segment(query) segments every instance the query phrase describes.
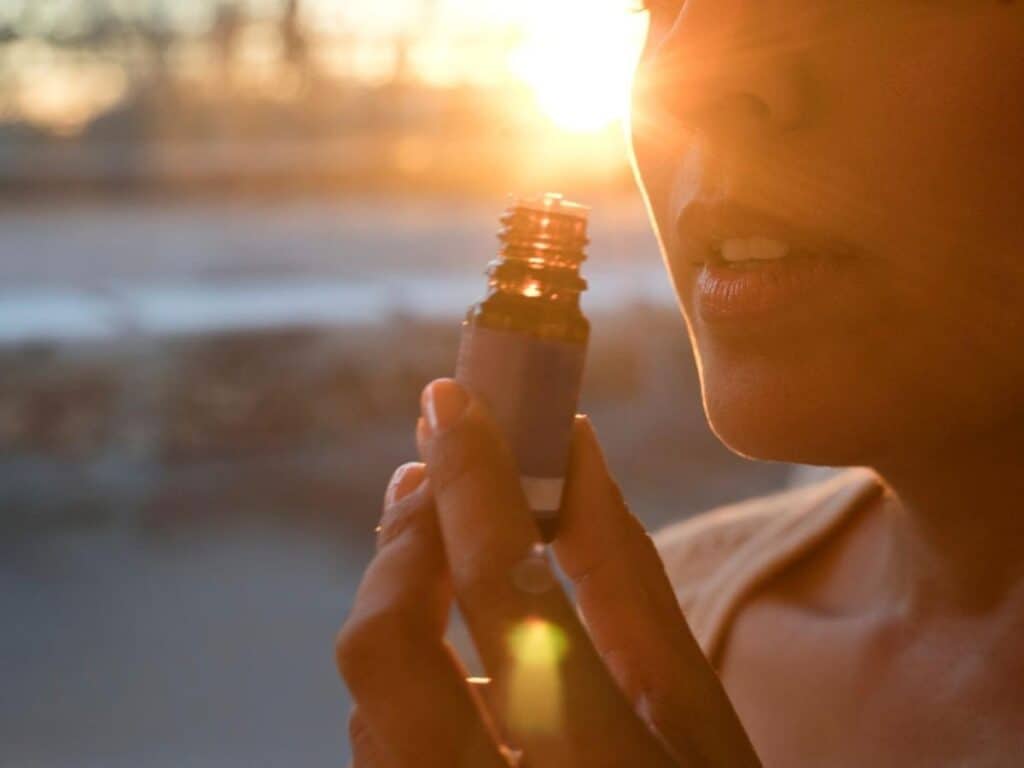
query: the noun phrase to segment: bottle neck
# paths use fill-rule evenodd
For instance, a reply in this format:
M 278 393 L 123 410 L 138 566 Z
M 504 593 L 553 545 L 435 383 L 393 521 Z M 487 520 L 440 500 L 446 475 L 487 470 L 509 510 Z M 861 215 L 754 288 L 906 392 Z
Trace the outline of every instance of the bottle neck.
M 522 300 L 538 305 L 544 304 L 566 308 L 578 308 L 580 296 L 587 283 L 579 276 L 578 268 L 555 265 L 542 265 L 505 258 L 492 261 L 487 270 L 488 280 L 487 298 L 504 295 L 511 300 Z
M 549 270 L 533 269 L 520 274 L 514 270 L 495 270 L 492 265 L 486 298 L 470 309 L 467 320 L 493 329 L 524 333 L 540 338 L 572 342 L 585 342 L 589 334 L 589 325 L 580 308 L 580 291 L 569 274 L 558 275 Z
M 497 329 L 526 333 L 539 337 L 573 342 L 586 341 L 590 326 L 580 310 L 580 295 L 588 285 L 580 275 L 580 264 L 585 259 L 584 248 L 587 242 L 585 215 L 580 214 L 580 207 L 563 201 L 559 196 L 547 195 L 543 201 L 515 205 L 502 216 L 503 227 L 499 234 L 500 247 L 497 258 L 487 266 L 488 290 L 485 299 L 471 308 L 466 321 Z

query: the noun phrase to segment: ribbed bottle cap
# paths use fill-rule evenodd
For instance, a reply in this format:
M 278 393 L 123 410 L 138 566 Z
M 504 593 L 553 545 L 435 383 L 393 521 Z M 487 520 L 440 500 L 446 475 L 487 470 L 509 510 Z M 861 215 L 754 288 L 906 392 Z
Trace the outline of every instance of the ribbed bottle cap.
M 514 199 L 501 218 L 502 228 L 498 236 L 503 244 L 503 255 L 507 258 L 522 260 L 550 267 L 577 267 L 585 259 L 584 248 L 588 242 L 587 233 L 588 207 L 565 200 L 559 193 L 547 193 L 537 198 Z
M 570 216 L 586 220 L 590 209 L 586 206 L 566 200 L 560 193 L 548 192 L 537 198 L 521 198 L 514 201 L 513 206 L 537 212 L 543 214 Z

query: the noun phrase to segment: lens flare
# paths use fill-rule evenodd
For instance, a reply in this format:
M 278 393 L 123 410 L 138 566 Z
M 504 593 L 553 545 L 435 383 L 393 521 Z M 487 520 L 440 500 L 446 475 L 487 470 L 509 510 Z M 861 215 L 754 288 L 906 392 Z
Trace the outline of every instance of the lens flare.
M 560 729 L 563 721 L 563 707 L 560 664 L 568 648 L 566 634 L 557 626 L 540 618 L 532 617 L 520 624 L 509 635 L 511 666 L 509 678 L 507 717 L 510 727 L 517 732 L 554 733 Z

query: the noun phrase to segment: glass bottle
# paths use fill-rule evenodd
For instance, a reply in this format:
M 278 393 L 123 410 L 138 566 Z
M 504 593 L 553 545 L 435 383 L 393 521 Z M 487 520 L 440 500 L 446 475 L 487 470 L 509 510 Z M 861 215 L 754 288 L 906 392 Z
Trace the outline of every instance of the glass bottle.
M 556 534 L 590 326 L 580 307 L 580 296 L 587 286 L 579 271 L 587 242 L 587 207 L 564 200 L 561 195 L 549 193 L 537 199 L 514 200 L 501 218 L 499 256 L 487 266 L 488 290 L 484 299 L 470 307 L 464 320 L 455 378 L 489 407 L 516 457 L 525 497 L 534 514 L 543 540 L 549 543 Z

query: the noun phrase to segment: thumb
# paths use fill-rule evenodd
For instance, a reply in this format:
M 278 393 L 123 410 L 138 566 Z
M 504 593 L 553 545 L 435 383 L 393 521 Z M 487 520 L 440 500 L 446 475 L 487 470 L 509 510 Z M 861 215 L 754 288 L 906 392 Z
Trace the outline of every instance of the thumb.
M 758 765 L 754 752 L 718 679 L 690 631 L 651 538 L 625 504 L 620 489 L 611 476 L 590 421 L 579 415 L 574 426 L 573 443 L 559 535 L 552 545 L 562 567 L 575 586 L 578 603 L 593 643 L 624 694 L 679 758 L 733 766 Z

